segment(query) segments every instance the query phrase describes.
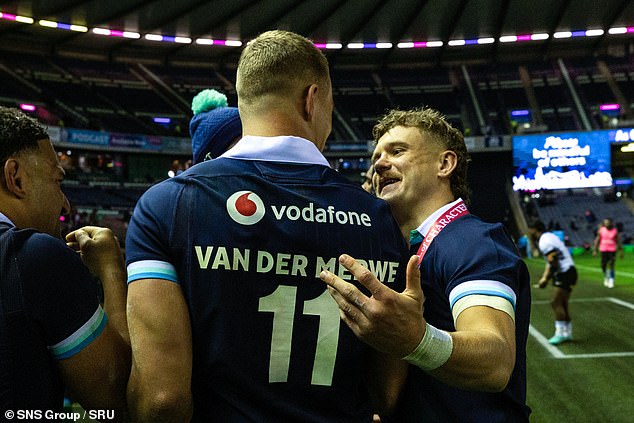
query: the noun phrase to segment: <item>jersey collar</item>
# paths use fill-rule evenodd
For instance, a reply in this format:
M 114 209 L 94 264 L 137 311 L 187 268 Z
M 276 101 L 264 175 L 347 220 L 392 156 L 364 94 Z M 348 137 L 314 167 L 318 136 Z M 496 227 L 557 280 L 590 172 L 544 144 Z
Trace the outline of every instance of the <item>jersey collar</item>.
M 5 215 L 1 212 L 0 213 L 0 223 L 7 223 L 12 226 L 15 226 L 15 224 Z
M 420 243 L 424 238 L 431 226 L 440 216 L 446 212 L 452 207 L 458 203 L 462 200 L 460 198 L 450 203 L 445 205 L 438 209 L 424 220 L 418 228 L 410 232 L 410 245 L 414 245 Z
M 270 161 L 283 162 L 301 164 L 312 164 L 330 167 L 328 162 L 316 146 L 310 141 L 300 137 L 290 136 L 265 137 L 246 135 L 233 147 L 219 157 L 247 160 Z

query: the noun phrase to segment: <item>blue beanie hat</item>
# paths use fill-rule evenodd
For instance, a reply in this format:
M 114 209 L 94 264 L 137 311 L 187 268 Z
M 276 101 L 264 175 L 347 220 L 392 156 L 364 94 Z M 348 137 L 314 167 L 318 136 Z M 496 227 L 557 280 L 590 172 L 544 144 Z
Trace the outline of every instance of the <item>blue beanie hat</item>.
M 192 140 L 193 164 L 201 163 L 209 153 L 211 158 L 216 158 L 225 152 L 231 143 L 242 135 L 242 125 L 237 107 L 227 107 L 227 96 L 213 89 L 206 89 L 196 95 L 192 101 L 192 110 L 194 114 L 189 127 Z

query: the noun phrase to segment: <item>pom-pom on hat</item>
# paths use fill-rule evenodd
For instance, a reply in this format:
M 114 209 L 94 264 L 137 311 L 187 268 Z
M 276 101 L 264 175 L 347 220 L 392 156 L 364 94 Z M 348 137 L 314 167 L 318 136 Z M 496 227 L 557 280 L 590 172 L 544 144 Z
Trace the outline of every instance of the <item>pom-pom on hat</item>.
M 242 133 L 242 125 L 237 107 L 228 107 L 227 98 L 224 94 L 212 89 L 206 89 L 197 94 L 192 101 L 192 110 L 194 114 L 189 127 L 192 140 L 193 164 L 203 162 L 208 154 L 210 158 L 215 158 L 221 155 L 228 149 L 232 142 L 241 137 Z

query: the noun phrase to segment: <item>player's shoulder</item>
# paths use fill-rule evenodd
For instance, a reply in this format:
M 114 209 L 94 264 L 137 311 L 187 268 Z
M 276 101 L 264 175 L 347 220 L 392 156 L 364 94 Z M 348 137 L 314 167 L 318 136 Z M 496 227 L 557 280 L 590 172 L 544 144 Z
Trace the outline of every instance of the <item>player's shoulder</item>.
M 142 195 L 137 203 L 136 208 L 149 209 L 157 211 L 164 211 L 170 209 L 170 204 L 176 201 L 185 184 L 183 180 L 177 177 L 173 177 L 162 181 L 149 187 Z
M 483 251 L 484 249 L 495 250 L 505 249 L 509 251 L 515 251 L 516 247 L 512 239 L 504 225 L 500 223 L 485 222 L 478 217 L 472 214 L 468 214 L 447 225 L 441 232 L 436 241 L 442 249 L 450 249 L 454 255 L 458 255 L 465 254 L 470 255 L 477 251 Z
M 560 239 L 556 235 L 551 232 L 544 232 L 540 237 L 540 243 L 543 239 L 543 242 L 555 242 Z
M 472 214 L 468 214 L 461 217 L 452 224 L 446 225 L 447 232 L 456 232 L 465 238 L 472 238 L 477 239 L 484 235 L 487 235 L 493 233 L 505 233 L 505 227 L 500 223 L 495 223 L 485 222 L 477 216 Z
M 558 236 L 550 232 L 544 232 L 540 237 L 538 243 L 540 250 L 550 249 L 555 248 L 559 248 L 561 241 Z
M 18 244 L 15 249 L 19 252 L 21 261 L 26 267 L 35 266 L 40 269 L 48 267 L 57 268 L 59 267 L 79 265 L 81 261 L 76 252 L 71 249 L 61 240 L 45 233 L 28 231 L 29 233 L 20 232 L 16 238 Z
M 62 240 L 41 232 L 26 230 L 19 230 L 16 234 L 16 240 L 22 245 L 25 250 L 34 251 L 38 253 L 38 255 L 53 254 L 59 253 L 68 248 Z

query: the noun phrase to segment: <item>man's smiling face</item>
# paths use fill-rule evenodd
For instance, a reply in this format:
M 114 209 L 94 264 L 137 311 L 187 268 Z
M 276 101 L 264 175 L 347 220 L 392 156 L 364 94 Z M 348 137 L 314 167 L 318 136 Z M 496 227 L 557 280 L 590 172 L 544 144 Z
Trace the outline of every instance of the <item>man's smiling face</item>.
M 436 190 L 437 184 L 438 163 L 439 154 L 442 150 L 436 141 L 427 134 L 414 127 L 396 126 L 384 134 L 378 141 L 372 157 L 375 172 L 373 180 L 377 196 L 388 202 L 393 210 L 405 207 L 410 208 L 416 208 L 425 201 L 425 196 Z

